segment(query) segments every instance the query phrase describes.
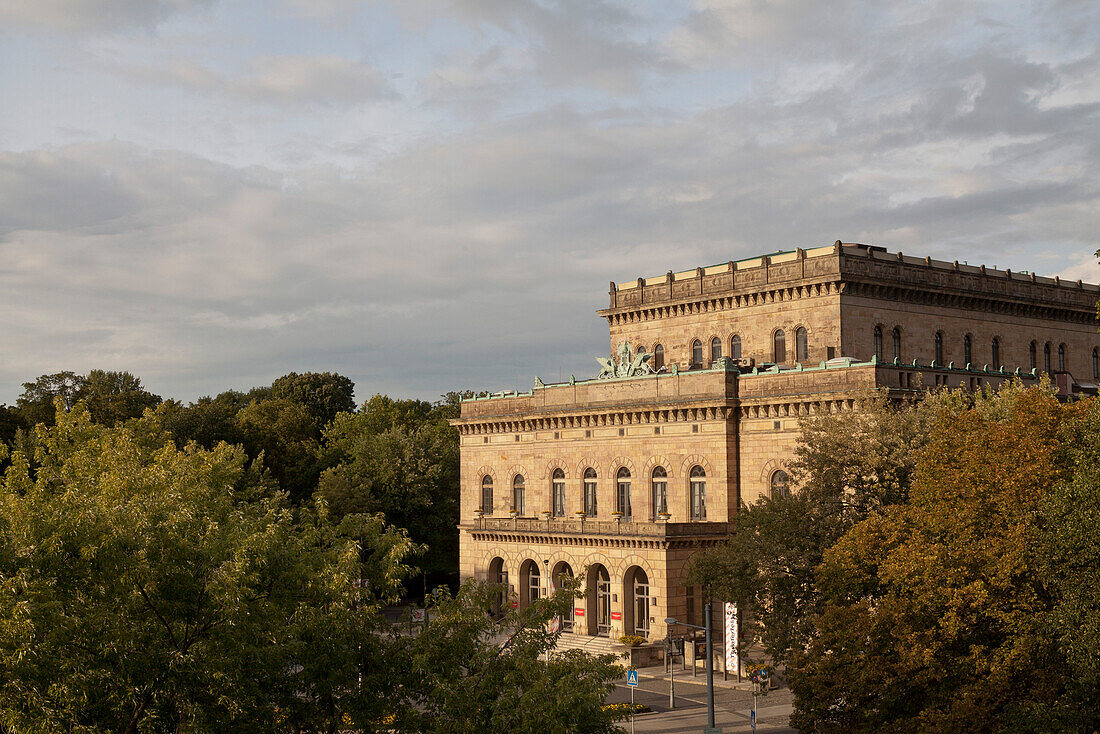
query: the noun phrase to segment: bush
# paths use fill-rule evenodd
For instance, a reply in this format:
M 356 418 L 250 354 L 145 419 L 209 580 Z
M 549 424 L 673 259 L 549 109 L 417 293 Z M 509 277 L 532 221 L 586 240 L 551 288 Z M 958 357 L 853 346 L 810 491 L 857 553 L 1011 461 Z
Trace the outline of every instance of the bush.
M 622 644 L 634 647 L 643 644 L 647 641 L 646 638 L 636 635 L 623 635 L 618 638 L 618 641 Z

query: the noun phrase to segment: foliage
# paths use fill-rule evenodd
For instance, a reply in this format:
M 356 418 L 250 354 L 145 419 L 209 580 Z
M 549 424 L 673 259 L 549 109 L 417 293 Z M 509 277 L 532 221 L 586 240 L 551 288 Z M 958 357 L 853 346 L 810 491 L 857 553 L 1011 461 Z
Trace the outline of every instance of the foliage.
M 430 733 L 480 734 L 489 731 L 553 731 L 586 733 L 615 732 L 614 722 L 628 713 L 601 706 L 623 671 L 611 655 L 592 656 L 573 649 L 544 659 L 560 634 L 548 632 L 547 625 L 554 616 L 564 615 L 572 604 L 578 581 L 557 591 L 551 598 L 535 600 L 523 610 L 507 610 L 501 622 L 495 622 L 485 613 L 499 593 L 501 587 L 468 580 L 453 599 L 444 592 L 436 593 L 426 629 L 417 638 L 405 638 L 398 677 L 407 682 L 395 723 L 396 730 Z
M 328 462 L 337 464 L 324 472 L 319 483 L 319 492 L 329 503 L 334 513 L 383 513 L 390 523 L 407 529 L 413 541 L 427 545 L 431 551 L 422 562 L 425 572 L 449 571 L 457 566 L 457 534 L 459 486 L 459 456 L 457 432 L 446 422 L 447 409 L 417 400 L 397 400 L 377 395 L 366 402 L 358 414 L 339 414 L 324 434 Z
M 378 605 L 397 591 L 412 544 L 378 518 L 347 516 L 339 529 L 329 522 L 323 505 L 301 511 L 298 521 L 279 495 L 271 496 L 258 476 L 249 474 L 242 450 L 222 444 L 212 451 L 176 448 L 153 416 L 109 428 L 94 424 L 79 402 L 68 414 L 59 400 L 56 427 L 39 426 L 35 441 L 37 472 L 32 476 L 29 456 L 15 452 L 0 493 L 0 725 L 5 731 L 135 732 L 168 730 L 198 732 L 333 731 L 345 712 L 360 721 L 383 715 L 388 702 L 381 694 L 388 657 L 380 643 Z M 360 675 L 372 694 L 363 696 L 357 684 Z
M 291 372 L 275 380 L 270 387 L 270 398 L 287 400 L 304 407 L 317 423 L 318 427 L 324 427 L 341 412 L 351 412 L 355 410 L 354 393 L 354 384 L 350 379 L 336 373 L 319 373 L 309 372 L 301 374 Z
M 908 504 L 887 507 L 858 524 L 826 552 L 815 582 L 824 602 L 811 644 L 793 656 L 788 676 L 796 696 L 793 726 L 818 732 L 881 731 L 1019 731 L 1095 729 L 1099 722 L 1095 694 L 1087 705 L 1077 678 L 1089 671 L 1088 654 L 1096 655 L 1095 639 L 1085 639 L 1076 660 L 1085 667 L 1073 669 L 1068 624 L 1097 612 L 1095 593 L 1069 598 L 1058 590 L 1061 569 L 1050 566 L 1048 546 L 1053 532 L 1059 563 L 1074 561 L 1079 543 L 1095 544 L 1073 527 L 1075 509 L 1065 502 L 1096 479 L 1074 477 L 1074 449 L 1064 438 L 1096 404 L 1062 407 L 1050 392 L 1016 385 L 974 398 L 974 404 L 940 402 L 934 431 L 918 461 Z M 1095 580 L 1096 565 L 1091 566 L 1077 581 Z M 1045 508 L 1054 525 L 1045 531 L 1041 511 Z M 1096 466 L 1085 459 L 1077 452 L 1080 465 Z
M 26 423 L 33 426 L 39 423 L 54 425 L 55 401 L 60 400 L 61 410 L 70 410 L 78 400 L 84 402 L 94 422 L 106 425 L 111 425 L 132 418 L 140 417 L 146 408 L 156 407 L 161 401 L 160 397 L 152 394 L 144 389 L 139 378 L 128 372 L 119 371 L 92 370 L 86 375 L 78 375 L 69 371 L 40 376 L 33 382 L 23 383 L 24 391 L 17 403 Z
M 220 442 L 243 445 L 244 437 L 235 419 L 238 413 L 251 402 L 246 394 L 236 391 L 226 391 L 213 398 L 206 396 L 187 406 L 173 400 L 166 401 L 161 407 L 161 419 L 164 426 L 172 435 L 178 447 L 182 448 L 192 441 L 207 449 L 213 449 Z
M 284 398 L 276 398 L 252 402 L 237 413 L 234 422 L 249 456 L 261 460 L 264 467 L 269 470 L 280 488 L 287 492 L 292 502 L 298 504 L 307 501 L 314 489 L 321 469 L 319 425 L 305 406 Z
M 821 608 L 821 595 L 814 582 L 814 571 L 830 546 L 873 511 L 907 500 L 917 457 L 932 430 L 940 405 L 959 402 L 956 396 L 941 393 L 919 403 L 890 404 L 884 393 L 869 393 L 861 397 L 858 410 L 817 415 L 803 420 L 791 470 L 800 489 L 790 496 L 762 497 L 759 502 L 740 507 L 731 538 L 724 544 L 695 555 L 688 573 L 692 583 L 701 584 L 714 597 L 738 602 L 743 615 L 746 640 L 760 639 L 769 657 L 784 664 L 813 637 L 812 616 Z

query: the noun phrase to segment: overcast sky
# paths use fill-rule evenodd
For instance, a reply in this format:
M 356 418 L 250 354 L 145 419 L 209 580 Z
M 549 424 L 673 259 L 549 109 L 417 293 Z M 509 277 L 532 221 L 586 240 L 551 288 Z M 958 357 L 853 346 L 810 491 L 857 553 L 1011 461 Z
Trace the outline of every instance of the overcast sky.
M 354 379 L 360 402 L 376 392 L 431 399 L 451 389 L 527 389 L 533 378 L 590 377 L 607 347 L 607 327 L 593 312 L 607 305 L 608 283 L 841 239 L 954 260 L 1100 281 L 1093 252 L 1100 247 L 1100 4 L 1093 0 L 1036 2 L 749 0 L 670 2 L 574 0 L 281 0 L 6 0 L 0 4 L 0 402 L 14 403 L 23 382 L 57 370 L 119 369 L 134 372 L 155 393 L 184 400 L 264 384 L 289 371 L 337 371 Z

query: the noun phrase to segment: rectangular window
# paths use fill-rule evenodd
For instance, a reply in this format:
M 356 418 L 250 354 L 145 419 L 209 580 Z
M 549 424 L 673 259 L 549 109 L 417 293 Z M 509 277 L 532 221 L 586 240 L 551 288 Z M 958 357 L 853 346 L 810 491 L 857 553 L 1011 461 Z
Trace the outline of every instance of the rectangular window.
M 565 511 L 564 505 L 565 487 L 564 481 L 555 481 L 553 484 L 553 514 L 557 517 L 564 517 Z
M 594 517 L 598 515 L 597 496 L 597 485 L 595 481 L 585 481 L 584 486 L 585 514 L 590 517 Z

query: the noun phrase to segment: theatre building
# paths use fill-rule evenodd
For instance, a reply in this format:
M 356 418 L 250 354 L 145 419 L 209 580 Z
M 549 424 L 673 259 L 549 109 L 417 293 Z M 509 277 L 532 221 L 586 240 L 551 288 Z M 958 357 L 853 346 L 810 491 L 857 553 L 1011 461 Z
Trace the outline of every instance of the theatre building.
M 701 624 L 703 599 L 684 579 L 685 565 L 696 551 L 725 539 L 740 503 L 791 490 L 788 470 L 801 416 L 854 409 L 856 398 L 870 388 L 887 388 L 894 397 L 916 395 L 927 385 L 975 390 L 1018 377 L 1031 383 L 1047 372 L 1066 399 L 1096 392 L 1100 369 L 1096 321 L 1097 285 L 888 252 L 881 248 L 838 242 L 831 246 L 786 252 L 611 285 L 608 307 L 598 312 L 608 325 L 612 355 L 598 376 L 464 401 L 457 421 L 461 450 L 460 575 L 506 583 L 520 606 L 543 595 L 560 575 L 584 576 L 585 598 L 579 599 L 565 629 L 579 635 L 665 637 L 665 617 Z

